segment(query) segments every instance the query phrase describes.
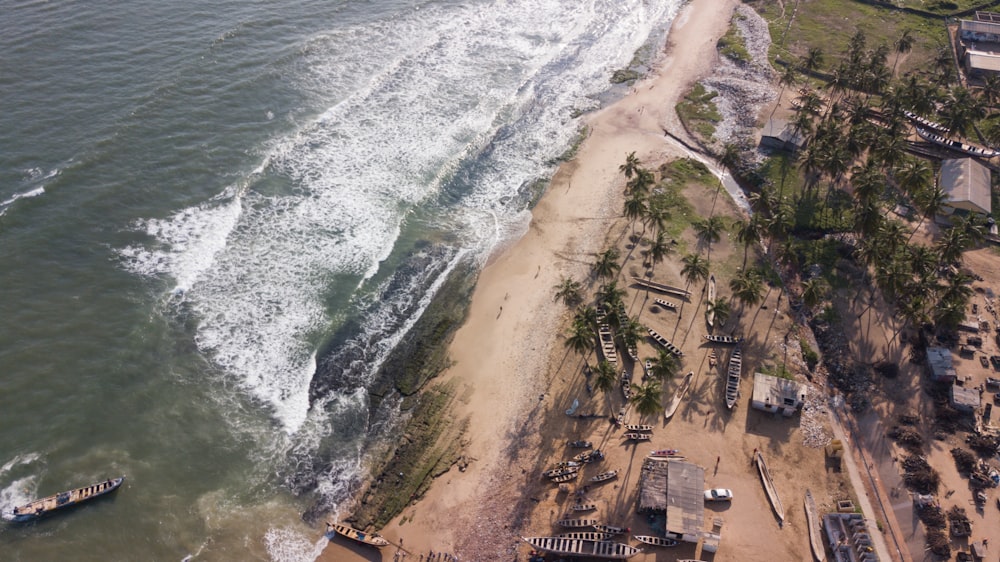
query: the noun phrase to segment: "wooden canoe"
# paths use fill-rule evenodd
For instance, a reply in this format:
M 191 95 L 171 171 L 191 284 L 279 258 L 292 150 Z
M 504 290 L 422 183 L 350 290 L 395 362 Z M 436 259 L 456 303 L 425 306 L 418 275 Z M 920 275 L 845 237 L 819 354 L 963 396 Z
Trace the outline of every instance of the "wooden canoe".
M 661 547 L 672 547 L 676 546 L 680 543 L 676 540 L 653 536 L 635 535 L 632 537 L 640 542 L 651 545 Z
M 327 522 L 328 533 L 333 533 L 364 544 L 378 548 L 390 545 L 388 541 L 376 533 L 368 533 L 340 523 Z
M 682 400 L 689 388 L 694 375 L 693 370 L 686 375 L 679 388 L 675 392 L 670 402 L 665 410 L 665 420 L 669 420 L 673 416 Z
M 579 473 L 578 471 L 575 471 L 565 474 L 559 476 L 551 477 L 550 481 L 554 483 L 563 483 L 568 482 L 574 480 L 578 477 Z
M 705 335 L 704 338 L 710 342 L 714 343 L 727 344 L 737 344 L 743 341 L 742 337 L 729 336 L 721 335 Z
M 651 435 L 647 433 L 631 432 L 623 434 L 623 437 L 628 440 L 641 441 L 647 441 L 651 439 Z
M 783 522 L 785 516 L 783 508 L 767 466 L 761 453 L 758 451 L 755 456 L 755 462 L 757 466 L 763 486 L 774 511 L 780 522 Z
M 732 354 L 728 365 L 725 398 L 727 408 L 732 409 L 738 399 L 739 393 L 739 387 L 742 367 L 741 352 L 737 347 Z
M 593 519 L 563 519 L 556 522 L 558 526 L 571 528 L 592 527 L 598 524 L 598 521 Z
M 560 538 L 577 539 L 599 541 L 607 541 L 615 536 L 609 533 L 581 531 L 581 532 L 562 533 L 556 536 Z
M 653 451 L 647 456 L 657 458 L 668 458 L 675 457 L 679 456 L 681 452 L 680 449 L 662 449 Z
M 646 329 L 652 339 L 668 350 L 670 352 L 679 357 L 684 355 L 682 351 L 664 337 L 652 329 L 648 328 Z
M 685 299 L 690 297 L 690 291 L 681 288 L 659 283 L 639 277 L 633 276 L 634 283 L 646 288 L 663 293 L 685 298 Z
M 556 537 L 532 537 L 523 539 L 537 549 L 562 555 L 590 557 L 606 559 L 623 560 L 639 554 L 640 550 L 627 544 L 607 541 L 594 541 Z
M 716 281 L 713 273 L 709 278 L 708 283 L 708 301 L 714 303 L 716 296 Z M 707 323 L 710 328 L 714 326 L 715 313 L 713 309 L 709 309 L 706 313 L 706 319 Z
M 597 508 L 596 504 L 590 503 L 578 503 L 571 506 L 571 512 L 584 512 L 595 511 Z
M 653 300 L 656 304 L 661 306 L 667 309 L 677 309 L 678 305 L 674 303 L 660 299 L 656 298 Z
M 613 535 L 625 534 L 629 532 L 629 529 L 622 527 L 613 526 L 607 525 L 602 525 L 594 525 L 594 528 L 600 532 L 609 533 Z
M 638 424 L 627 424 L 624 426 L 627 431 L 634 432 L 652 432 L 654 428 L 652 425 Z
M 18 522 L 24 522 L 40 518 L 57 511 L 75 506 L 113 492 L 119 488 L 125 480 L 125 475 L 118 478 L 110 479 L 88 486 L 58 493 L 47 497 L 35 500 L 27 504 L 14 507 L 12 511 L 13 521 Z
M 811 547 L 816 562 L 825 562 L 826 558 L 825 548 L 821 533 L 820 521 L 817 508 L 813 496 L 808 488 L 805 493 L 804 506 L 806 514 Z
M 618 470 L 612 470 L 601 473 L 590 478 L 591 483 L 598 483 L 606 481 L 615 478 L 618 474 Z

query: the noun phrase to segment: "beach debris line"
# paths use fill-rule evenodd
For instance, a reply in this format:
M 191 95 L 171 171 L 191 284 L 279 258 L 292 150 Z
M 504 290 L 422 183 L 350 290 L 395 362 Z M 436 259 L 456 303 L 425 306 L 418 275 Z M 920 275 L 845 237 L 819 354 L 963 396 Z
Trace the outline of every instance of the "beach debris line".
M 374 547 L 379 548 L 390 545 L 388 541 L 376 533 L 369 533 L 362 531 L 341 523 L 327 522 L 327 535 L 334 534 Z

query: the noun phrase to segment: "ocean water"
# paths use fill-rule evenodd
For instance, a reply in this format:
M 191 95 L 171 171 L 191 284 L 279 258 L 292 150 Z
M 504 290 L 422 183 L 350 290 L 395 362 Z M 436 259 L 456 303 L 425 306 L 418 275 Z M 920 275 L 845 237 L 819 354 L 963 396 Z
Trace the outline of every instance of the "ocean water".
M 115 496 L 32 525 L 0 524 L 0 560 L 312 560 L 323 546 L 319 531 L 301 522 L 302 511 L 319 502 L 337 509 L 362 478 L 374 428 L 392 421 L 373 416 L 365 389 L 383 359 L 412 325 L 448 272 L 465 259 L 479 264 L 492 248 L 526 228 L 533 181 L 546 178 L 580 129 L 579 116 L 615 95 L 608 78 L 645 46 L 648 54 L 659 46 L 681 0 L 414 0 L 91 2 L 0 0 L 0 261 L 0 513 L 32 498 L 125 473 L 129 480 Z M 310 383 L 321 365 L 338 366 L 334 388 L 310 397 Z

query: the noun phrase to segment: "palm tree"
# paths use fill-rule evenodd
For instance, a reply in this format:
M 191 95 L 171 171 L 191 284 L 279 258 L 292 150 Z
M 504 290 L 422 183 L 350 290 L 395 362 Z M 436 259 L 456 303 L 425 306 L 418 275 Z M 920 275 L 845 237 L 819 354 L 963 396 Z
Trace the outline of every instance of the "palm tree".
M 650 244 L 647 254 L 652 264 L 652 269 L 655 270 L 656 265 L 664 260 L 670 253 L 672 249 L 668 241 L 666 240 L 664 232 L 661 230 L 656 232 L 656 235 L 653 240 L 649 240 Z
M 657 356 L 649 359 L 651 365 L 650 374 L 659 379 L 665 381 L 672 379 L 677 373 L 680 367 L 680 363 L 678 358 L 663 348 L 658 349 Z
M 647 211 L 646 198 L 640 193 L 634 192 L 624 201 L 624 216 L 630 220 L 632 224 L 632 232 L 635 233 L 635 224 L 636 220 L 644 216 Z
M 574 322 L 571 327 L 569 333 L 564 342 L 565 346 L 580 354 L 584 359 L 588 356 L 595 346 L 595 332 L 591 326 L 582 322 Z
M 581 287 L 580 283 L 568 277 L 563 276 L 559 284 L 553 286 L 556 290 L 555 299 L 557 302 L 561 300 L 566 306 L 574 306 L 582 302 Z
M 738 223 L 736 233 L 736 239 L 744 245 L 744 251 L 743 268 L 746 268 L 749 247 L 760 242 L 763 236 L 764 232 L 763 226 L 756 213 L 747 221 L 742 221 Z
M 600 254 L 596 254 L 597 261 L 591 266 L 592 273 L 599 278 L 612 278 L 616 277 L 621 267 L 618 261 L 620 254 L 617 248 L 612 246 Z
M 638 168 L 635 172 L 635 176 L 626 182 L 626 194 L 640 193 L 644 194 L 648 193 L 650 189 L 655 183 L 655 178 L 654 173 L 644 168 Z
M 644 225 L 654 228 L 657 232 L 662 231 L 667 221 L 671 216 L 668 208 L 657 198 L 652 198 L 648 203 L 644 221 Z
M 910 235 L 906 242 L 908 242 L 922 225 L 924 221 L 940 212 L 948 201 L 949 196 L 940 186 L 928 184 L 916 194 L 915 201 L 921 211 L 921 219 Z
M 636 153 L 634 151 L 627 154 L 625 163 L 619 166 L 619 170 L 623 173 L 627 180 L 632 178 L 641 165 L 641 161 L 636 157 Z
M 598 314 L 596 308 L 589 305 L 578 306 L 574 314 L 574 323 L 578 323 L 586 325 L 595 333 L 597 332 L 598 324 Z
M 714 215 L 706 219 L 697 221 L 693 223 L 693 227 L 697 233 L 699 239 L 708 246 L 708 253 L 710 256 L 711 245 L 718 242 L 721 238 L 722 233 L 726 228 L 725 222 L 721 216 Z
M 822 48 L 818 47 L 811 47 L 808 51 L 807 55 L 802 59 L 801 66 L 808 72 L 814 72 L 820 68 L 824 59 L 824 54 Z
M 829 286 L 823 278 L 819 277 L 814 277 L 807 280 L 802 283 L 802 297 L 804 305 L 809 309 L 813 308 L 824 299 L 829 290 Z
M 645 327 L 639 322 L 638 317 L 628 318 L 625 323 L 619 326 L 617 332 L 621 338 L 627 349 L 635 350 L 638 341 L 645 335 L 646 331 Z
M 662 408 L 661 404 L 662 394 L 662 383 L 656 378 L 648 380 L 644 385 L 631 384 L 633 393 L 630 402 L 641 416 L 649 416 L 658 413 Z
M 763 290 L 763 281 L 757 271 L 753 269 L 743 269 L 731 280 L 729 284 L 734 299 L 739 300 L 743 309 L 748 305 L 754 306 L 761 301 Z
M 599 287 L 597 294 L 599 302 L 605 306 L 607 310 L 612 311 L 616 310 L 623 302 L 624 297 L 626 293 L 625 290 L 617 287 L 617 281 L 613 281 Z
M 779 82 L 780 88 L 776 103 L 769 118 L 771 119 L 780 103 L 785 88 L 797 82 L 797 72 L 795 67 L 791 64 L 787 64 L 783 69 L 779 77 Z
M 718 297 L 714 300 L 708 300 L 706 303 L 706 317 L 710 314 L 714 314 L 715 322 L 720 326 L 724 326 L 731 313 L 731 306 L 728 299 L 725 297 Z
M 912 50 L 914 39 L 909 29 L 906 29 L 894 43 L 895 51 L 896 55 L 892 69 L 892 74 L 894 77 L 900 55 L 908 53 Z
M 609 393 L 618 387 L 618 376 L 614 367 L 607 361 L 602 359 L 598 364 L 595 370 L 595 377 L 593 383 L 595 389 L 604 393 L 606 398 L 608 398 Z
M 686 280 L 689 286 L 699 281 L 707 279 L 709 272 L 709 260 L 701 258 L 698 254 L 687 254 L 682 259 L 683 266 L 681 273 Z

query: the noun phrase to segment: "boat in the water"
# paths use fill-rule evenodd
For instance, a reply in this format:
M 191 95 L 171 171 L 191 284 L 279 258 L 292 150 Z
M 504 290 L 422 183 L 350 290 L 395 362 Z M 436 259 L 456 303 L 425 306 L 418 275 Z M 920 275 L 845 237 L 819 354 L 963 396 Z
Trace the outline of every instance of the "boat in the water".
M 333 533 L 364 544 L 378 548 L 390 545 L 388 541 L 376 533 L 368 533 L 340 523 L 327 522 L 328 534 Z
M 601 532 L 609 533 L 615 535 L 626 534 L 630 532 L 629 528 L 606 525 L 599 524 L 594 526 L 594 528 Z
M 594 541 L 579 539 L 573 539 L 557 537 L 532 537 L 523 539 L 537 549 L 561 555 L 588 557 L 619 560 L 623 560 L 639 554 L 640 550 L 627 544 L 607 541 Z
M 636 535 L 632 537 L 640 542 L 654 546 L 663 547 L 673 547 L 679 544 L 677 540 L 661 537 L 640 535 Z
M 578 440 L 576 441 L 572 441 L 568 443 L 568 446 L 572 448 L 592 448 L 592 442 L 585 440 Z
M 691 293 L 687 290 L 681 288 L 659 283 L 639 277 L 633 276 L 632 278 L 636 284 L 655 291 L 684 298 L 689 298 Z
M 758 469 L 763 486 L 774 511 L 780 522 L 783 522 L 785 516 L 783 508 L 767 466 L 762 454 L 758 451 L 755 455 L 754 459 Z
M 710 342 L 724 344 L 737 344 L 742 342 L 745 338 L 732 336 L 722 335 L 704 335 L 704 338 Z
M 666 458 L 675 457 L 679 456 L 681 452 L 680 449 L 660 449 L 652 451 L 648 456 L 656 458 Z
M 725 396 L 727 408 L 732 409 L 736 402 L 739 395 L 739 388 L 742 365 L 741 354 L 741 350 L 737 348 L 733 350 L 728 366 Z
M 670 352 L 679 357 L 684 356 L 683 352 L 663 336 L 659 334 L 651 328 L 647 328 L 647 331 L 652 339 L 668 350 Z
M 72 507 L 108 494 L 118 489 L 125 480 L 125 476 L 121 476 L 84 487 L 62 492 L 43 498 L 35 500 L 26 504 L 14 507 L 12 511 L 12 520 L 16 522 L 24 522 L 40 518 L 59 510 Z
M 655 298 L 654 301 L 656 304 L 661 306 L 667 309 L 677 309 L 678 305 L 674 303 L 657 298 Z
M 557 521 L 556 525 L 563 527 L 573 528 L 592 527 L 600 523 L 594 519 L 563 519 Z
M 581 531 L 579 532 L 562 533 L 556 536 L 559 538 L 577 539 L 597 541 L 605 541 L 614 537 L 611 533 Z
M 633 432 L 653 432 L 653 426 L 644 424 L 627 424 L 623 427 L 628 431 Z
M 816 562 L 825 562 L 826 558 L 825 548 L 821 533 L 820 520 L 815 502 L 810 490 L 808 488 L 805 493 L 804 506 L 806 514 L 811 547 Z
M 617 477 L 618 473 L 618 469 L 615 470 L 607 471 L 596 475 L 590 478 L 590 482 L 595 483 L 599 483 L 607 481 Z
M 713 273 L 709 278 L 707 291 L 708 295 L 708 300 L 710 303 L 714 303 L 716 298 L 716 281 Z M 710 328 L 714 327 L 715 313 L 714 309 L 710 308 L 706 310 L 706 320 L 709 327 Z
M 693 371 L 690 371 L 684 378 L 681 384 L 675 392 L 670 402 L 665 410 L 665 420 L 669 420 L 673 416 L 682 400 L 689 388 L 694 375 Z
M 626 440 L 640 441 L 647 441 L 651 439 L 651 434 L 647 433 L 633 432 L 628 432 L 622 435 Z
M 946 148 L 974 156 L 986 158 L 991 158 L 1000 154 L 998 151 L 988 148 L 968 144 L 959 140 L 950 139 L 919 126 L 915 126 L 917 134 L 922 138 L 933 143 Z

